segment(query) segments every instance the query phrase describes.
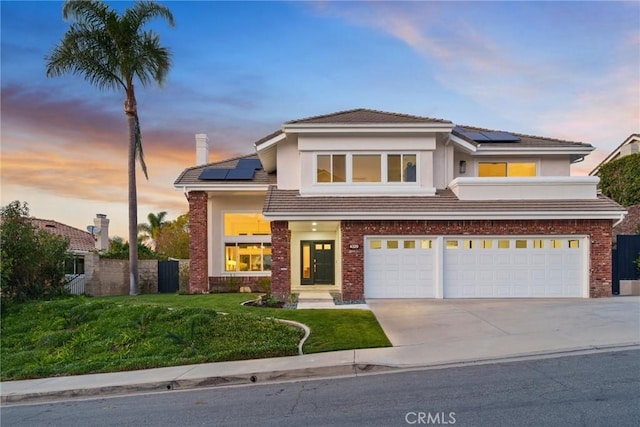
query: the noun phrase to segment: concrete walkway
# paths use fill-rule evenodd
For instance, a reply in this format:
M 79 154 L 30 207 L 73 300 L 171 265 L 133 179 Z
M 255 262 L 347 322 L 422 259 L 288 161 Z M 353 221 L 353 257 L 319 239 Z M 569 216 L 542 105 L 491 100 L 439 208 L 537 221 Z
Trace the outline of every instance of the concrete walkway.
M 395 347 L 332 352 L 289 357 L 203 364 L 113 373 L 50 378 L 0 383 L 1 402 L 5 404 L 82 397 L 153 391 L 158 392 L 191 388 L 332 376 L 350 376 L 389 369 L 435 367 L 503 360 L 548 354 L 560 354 L 605 349 L 640 348 L 640 297 L 616 297 L 599 299 L 491 300 L 372 300 L 367 302 Z

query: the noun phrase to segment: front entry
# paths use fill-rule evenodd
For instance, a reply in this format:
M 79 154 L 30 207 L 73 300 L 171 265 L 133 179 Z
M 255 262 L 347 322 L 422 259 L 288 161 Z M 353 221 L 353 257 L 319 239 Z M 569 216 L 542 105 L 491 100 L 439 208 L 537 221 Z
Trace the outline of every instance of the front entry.
M 335 261 L 334 252 L 335 241 L 301 241 L 301 284 L 306 285 L 333 285 L 335 281 L 334 273 L 335 269 Z

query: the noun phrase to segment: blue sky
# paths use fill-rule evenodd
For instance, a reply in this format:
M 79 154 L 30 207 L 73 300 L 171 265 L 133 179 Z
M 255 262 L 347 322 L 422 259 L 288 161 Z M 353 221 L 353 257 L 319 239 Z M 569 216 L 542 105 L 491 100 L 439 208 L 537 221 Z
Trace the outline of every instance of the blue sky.
M 360 107 L 447 119 L 457 123 L 585 142 L 598 147 L 590 160 L 573 169 L 576 174 L 585 173 L 629 135 L 640 131 L 640 2 L 216 2 L 166 1 L 177 23 L 174 29 L 159 21 L 152 25 L 173 53 L 174 65 L 164 88 L 136 88 L 150 180 L 139 180 L 139 210 L 141 222 L 149 212 L 168 211 L 171 220 L 188 209 L 183 195 L 173 190 L 172 182 L 184 168 L 194 165 L 194 133 L 206 132 L 212 141 L 211 161 L 252 152 L 252 144 L 288 120 Z M 102 93 L 76 76 L 46 79 L 44 57 L 61 38 L 69 25 L 61 19 L 62 2 L 1 1 L 1 70 L 2 206 L 16 199 L 28 202 L 35 217 L 54 219 L 83 229 L 97 213 L 106 213 L 111 220 L 112 234 L 126 236 L 126 128 L 122 93 Z M 108 2 L 120 11 L 132 2 Z

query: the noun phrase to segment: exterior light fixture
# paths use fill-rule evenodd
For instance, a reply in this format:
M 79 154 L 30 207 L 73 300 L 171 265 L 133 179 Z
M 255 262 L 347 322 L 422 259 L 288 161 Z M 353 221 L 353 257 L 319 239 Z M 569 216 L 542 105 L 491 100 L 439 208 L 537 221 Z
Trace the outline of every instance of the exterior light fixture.
M 465 174 L 466 172 L 466 162 L 465 160 L 461 160 L 459 163 L 459 173 L 461 174 Z

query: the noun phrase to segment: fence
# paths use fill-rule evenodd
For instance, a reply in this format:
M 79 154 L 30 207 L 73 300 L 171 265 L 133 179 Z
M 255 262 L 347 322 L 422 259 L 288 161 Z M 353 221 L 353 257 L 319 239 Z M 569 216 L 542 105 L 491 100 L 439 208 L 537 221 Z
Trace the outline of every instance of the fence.
M 64 288 L 72 294 L 77 295 L 81 295 L 85 293 L 85 274 L 77 274 L 75 275 L 66 275 L 67 282 Z

